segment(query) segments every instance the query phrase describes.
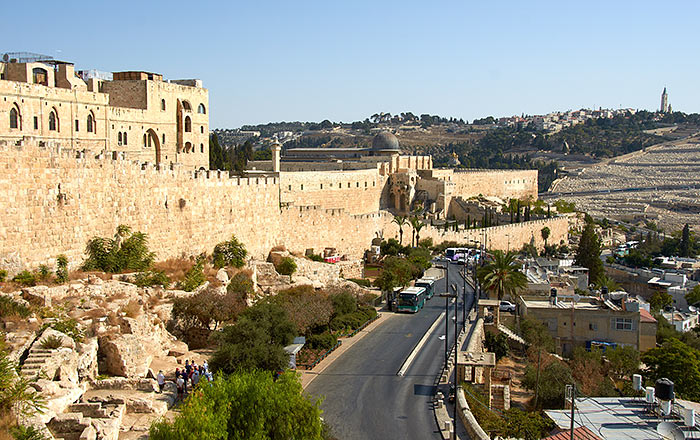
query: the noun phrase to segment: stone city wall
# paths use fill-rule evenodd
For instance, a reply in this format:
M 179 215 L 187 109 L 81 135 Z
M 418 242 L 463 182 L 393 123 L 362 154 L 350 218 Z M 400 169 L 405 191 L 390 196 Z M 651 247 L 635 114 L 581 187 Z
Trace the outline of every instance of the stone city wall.
M 530 197 L 536 201 L 538 194 L 538 170 L 455 170 L 447 179 L 455 184 L 453 195 L 467 198 L 478 195 L 499 197 L 505 201 L 510 198 L 523 198 Z
M 287 172 L 280 173 L 281 198 L 283 204 L 302 206 L 318 206 L 328 209 L 342 209 L 349 214 L 364 214 L 380 211 L 380 201 L 386 178 L 380 175 L 376 168 L 359 170 L 341 171 Z

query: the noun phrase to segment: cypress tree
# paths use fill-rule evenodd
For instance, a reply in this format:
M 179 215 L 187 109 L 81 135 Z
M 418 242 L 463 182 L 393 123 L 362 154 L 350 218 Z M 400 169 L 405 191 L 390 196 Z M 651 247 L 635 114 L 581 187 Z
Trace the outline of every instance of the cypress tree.
M 604 273 L 603 265 L 600 258 L 601 250 L 601 246 L 600 239 L 594 231 L 594 224 L 588 223 L 584 228 L 575 257 L 575 264 L 589 269 L 589 283 L 595 283 Z

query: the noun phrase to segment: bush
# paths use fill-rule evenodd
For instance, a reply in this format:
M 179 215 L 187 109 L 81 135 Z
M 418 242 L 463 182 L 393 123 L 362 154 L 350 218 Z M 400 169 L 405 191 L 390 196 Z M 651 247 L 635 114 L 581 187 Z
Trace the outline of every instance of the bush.
M 496 359 L 497 361 L 504 357 L 508 354 L 509 348 L 506 336 L 500 332 L 497 336 L 492 333 L 486 331 L 485 338 L 485 344 L 489 352 L 495 353 Z
M 367 287 L 367 288 L 371 287 L 371 281 L 368 279 L 363 279 L 351 278 L 347 280 L 350 281 L 351 281 L 363 287 Z
M 62 347 L 62 338 L 58 336 L 54 335 L 51 335 L 41 341 L 41 348 L 46 349 L 57 349 L 61 347 Z
M 68 319 L 62 319 L 55 321 L 51 323 L 44 324 L 41 329 L 42 331 L 47 328 L 51 328 L 55 330 L 65 334 L 70 337 L 76 342 L 82 342 L 84 335 L 84 331 L 79 328 L 78 323 L 74 318 L 70 318 Z
M 329 332 L 324 333 L 311 335 L 306 342 L 309 348 L 315 349 L 319 349 L 328 350 L 334 347 L 337 343 L 337 337 Z
M 113 239 L 99 237 L 95 237 L 88 242 L 86 249 L 88 257 L 83 266 L 83 271 L 98 270 L 110 273 L 116 273 L 131 270 L 145 271 L 151 267 L 155 258 L 155 254 L 149 251 L 147 244 L 147 235 L 141 232 L 131 233 L 131 229 L 125 225 L 119 225 Z
M 0 296 L 0 318 L 8 317 L 13 316 L 18 316 L 22 318 L 26 318 L 30 315 L 30 311 L 28 307 L 21 303 L 16 301 L 11 298 L 7 296 Z
M 348 291 L 343 290 L 331 294 L 330 296 L 334 311 L 334 316 L 346 315 L 355 312 L 357 309 L 357 302 L 355 297 L 352 293 Z
M 194 290 L 205 282 L 206 278 L 203 271 L 204 263 L 204 258 L 198 257 L 196 262 L 192 268 L 186 272 L 185 276 L 183 281 L 178 283 L 178 289 L 184 290 L 189 292 Z
M 61 284 L 68 281 L 68 261 L 65 255 L 62 254 L 57 256 L 56 281 Z
M 234 234 L 229 241 L 222 242 L 216 245 L 212 255 L 213 263 L 216 268 L 221 268 L 225 266 L 232 266 L 238 268 L 242 267 L 245 263 L 245 258 L 247 255 L 247 251 L 242 243 L 239 242 Z
M 287 275 L 291 276 L 296 270 L 297 266 L 294 260 L 290 257 L 284 257 L 275 267 L 278 273 L 283 275 Z
M 10 433 L 14 440 L 46 440 L 47 438 L 41 431 L 36 428 L 32 426 L 23 426 L 20 425 L 10 428 Z
M 44 264 L 40 265 L 37 272 L 39 280 L 44 281 L 48 280 L 50 276 L 51 272 L 48 266 Z
M 0 282 L 4 282 L 7 276 L 7 271 L 5 270 L 0 270 Z
M 140 287 L 149 287 L 157 285 L 162 286 L 167 289 L 171 282 L 168 276 L 162 271 L 148 271 L 139 273 L 134 279 L 133 283 Z
M 320 255 L 315 254 L 311 254 L 306 256 L 312 261 L 321 262 L 325 262 L 324 258 Z
M 37 281 L 35 274 L 26 270 L 24 270 L 18 274 L 14 277 L 13 277 L 12 281 L 16 282 L 24 286 L 35 286 Z

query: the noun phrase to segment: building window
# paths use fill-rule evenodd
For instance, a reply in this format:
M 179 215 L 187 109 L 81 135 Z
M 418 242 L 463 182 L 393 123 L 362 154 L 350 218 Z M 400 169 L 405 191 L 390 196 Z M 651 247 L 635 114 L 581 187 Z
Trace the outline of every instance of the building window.
M 204 153 L 204 145 L 202 144 L 200 144 L 200 152 L 203 153 Z
M 191 132 L 191 118 L 188 116 L 186 116 L 185 119 L 185 132 Z
M 121 146 L 122 144 L 122 134 L 120 131 L 118 134 L 118 145 Z
M 164 145 L 165 141 L 165 135 L 163 132 L 162 137 L 162 142 Z
M 192 151 L 192 144 L 189 142 L 188 141 L 185 145 L 185 153 L 191 153 Z
M 143 136 L 143 147 L 146 148 L 147 146 L 147 136 L 145 133 Z
M 290 184 L 288 187 L 289 192 L 290 191 L 291 191 L 292 188 Z
M 187 101 L 182 101 L 183 109 L 187 111 L 191 111 L 191 106 L 189 102 Z
M 126 145 L 128 144 L 127 138 L 127 134 L 125 131 L 123 134 L 123 144 Z
M 76 119 L 75 122 L 75 131 L 78 132 L 79 132 L 79 120 Z
M 49 114 L 49 130 L 52 131 L 59 131 L 59 123 L 55 110 L 53 108 Z
M 204 105 L 200 103 L 198 107 L 198 113 L 201 114 L 206 114 L 206 110 Z
M 36 115 L 33 119 L 34 125 L 34 130 L 38 130 L 39 129 L 38 118 Z
M 633 323 L 632 319 L 626 318 L 614 318 L 613 321 L 613 329 L 615 330 L 628 331 L 632 331 L 633 329 Z
M 589 322 L 589 330 L 593 331 L 597 331 L 598 329 L 597 323 L 595 323 L 591 322 L 590 324 Z
M 10 128 L 13 129 L 20 129 L 20 119 L 19 112 L 16 107 L 13 107 L 10 111 Z
M 165 99 L 161 99 L 161 111 L 165 111 L 166 109 L 166 104 Z
M 92 133 L 93 131 L 94 133 L 94 119 L 92 114 L 89 114 L 87 118 L 87 131 Z
M 304 189 L 303 184 L 300 185 L 300 186 L 301 191 L 302 190 Z
M 320 187 L 321 191 L 323 189 L 323 185 L 321 182 Z
M 200 129 L 200 130 L 203 135 L 204 131 L 204 126 L 201 126 Z
M 48 71 L 42 68 L 34 68 L 33 71 L 33 83 L 48 86 Z

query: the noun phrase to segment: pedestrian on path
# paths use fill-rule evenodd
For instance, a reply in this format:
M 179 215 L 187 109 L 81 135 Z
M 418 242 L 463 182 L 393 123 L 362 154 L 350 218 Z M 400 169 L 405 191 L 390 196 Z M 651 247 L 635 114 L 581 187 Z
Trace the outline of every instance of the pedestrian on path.
M 163 391 L 164 386 L 165 382 L 165 377 L 162 370 L 159 370 L 159 372 L 157 376 L 157 381 L 159 388 L 159 393 L 162 393 Z

